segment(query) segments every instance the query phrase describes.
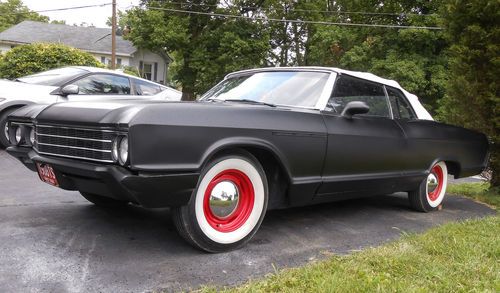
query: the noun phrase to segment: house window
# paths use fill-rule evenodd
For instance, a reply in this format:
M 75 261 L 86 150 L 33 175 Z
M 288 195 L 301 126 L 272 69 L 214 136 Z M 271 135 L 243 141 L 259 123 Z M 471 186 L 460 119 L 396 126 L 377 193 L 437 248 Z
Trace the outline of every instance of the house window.
M 152 80 L 152 71 L 153 67 L 151 63 L 143 63 L 142 73 L 141 76 L 146 79 L 148 80 Z
M 117 63 L 115 63 L 119 66 L 121 66 L 122 62 L 122 59 L 121 58 L 117 58 Z
M 103 56 L 101 56 L 101 63 L 106 64 L 106 58 Z

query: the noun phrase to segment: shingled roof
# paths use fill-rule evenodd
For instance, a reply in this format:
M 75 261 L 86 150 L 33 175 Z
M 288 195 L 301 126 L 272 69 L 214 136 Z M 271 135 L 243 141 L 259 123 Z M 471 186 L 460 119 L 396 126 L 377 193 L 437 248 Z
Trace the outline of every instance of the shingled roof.
M 59 24 L 54 24 L 32 21 L 24 21 L 0 33 L 0 42 L 15 44 L 27 44 L 40 42 L 47 43 L 59 43 L 74 47 L 88 52 L 106 54 L 111 54 L 111 29 L 106 28 L 84 27 L 74 26 Z M 124 40 L 121 36 L 116 36 L 116 55 L 129 56 L 136 52 L 137 48 L 128 40 Z

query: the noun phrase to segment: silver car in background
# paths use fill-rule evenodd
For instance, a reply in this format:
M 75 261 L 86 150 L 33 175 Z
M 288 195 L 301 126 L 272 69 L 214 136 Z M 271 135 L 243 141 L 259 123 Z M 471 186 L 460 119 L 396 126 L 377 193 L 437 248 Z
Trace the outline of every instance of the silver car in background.
M 34 103 L 45 104 L 73 101 L 86 101 L 128 99 L 148 99 L 172 101 L 177 101 L 181 99 L 182 93 L 175 89 L 140 78 L 117 71 L 93 67 L 71 66 L 46 71 L 13 80 L 0 80 L 0 148 L 9 145 L 6 127 L 7 116 L 18 108 Z

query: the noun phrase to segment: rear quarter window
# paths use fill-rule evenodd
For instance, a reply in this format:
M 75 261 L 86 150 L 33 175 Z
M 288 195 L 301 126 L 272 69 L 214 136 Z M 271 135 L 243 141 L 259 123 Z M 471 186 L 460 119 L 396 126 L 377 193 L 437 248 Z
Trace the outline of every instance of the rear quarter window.
M 161 86 L 157 84 L 145 81 L 138 79 L 134 79 L 135 88 L 138 95 L 146 95 L 144 96 L 154 95 L 158 93 L 162 90 Z

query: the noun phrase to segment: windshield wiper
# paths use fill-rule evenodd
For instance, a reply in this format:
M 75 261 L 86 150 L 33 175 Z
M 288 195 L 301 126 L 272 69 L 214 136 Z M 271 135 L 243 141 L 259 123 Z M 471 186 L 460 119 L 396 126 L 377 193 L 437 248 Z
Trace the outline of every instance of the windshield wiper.
M 229 102 L 237 102 L 253 104 L 260 105 L 265 105 L 271 107 L 278 107 L 274 104 L 269 103 L 258 101 L 257 101 L 249 99 L 226 99 L 222 101 Z

